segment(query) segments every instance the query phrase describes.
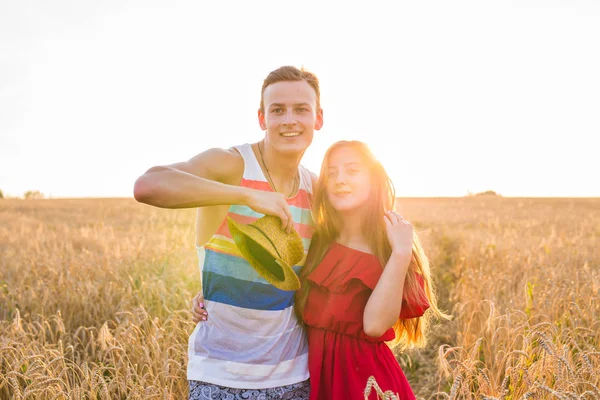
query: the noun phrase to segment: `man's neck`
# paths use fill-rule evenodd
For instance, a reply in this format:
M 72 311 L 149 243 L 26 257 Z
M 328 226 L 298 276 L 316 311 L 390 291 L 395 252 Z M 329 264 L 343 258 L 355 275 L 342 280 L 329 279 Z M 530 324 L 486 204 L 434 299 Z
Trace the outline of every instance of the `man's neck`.
M 296 157 L 288 155 L 283 155 L 275 151 L 272 147 L 267 145 L 264 141 L 262 141 L 256 144 L 260 159 L 259 161 L 266 170 L 277 190 L 287 194 L 294 189 L 293 187 L 297 178 L 298 169 L 303 154 L 298 154 Z

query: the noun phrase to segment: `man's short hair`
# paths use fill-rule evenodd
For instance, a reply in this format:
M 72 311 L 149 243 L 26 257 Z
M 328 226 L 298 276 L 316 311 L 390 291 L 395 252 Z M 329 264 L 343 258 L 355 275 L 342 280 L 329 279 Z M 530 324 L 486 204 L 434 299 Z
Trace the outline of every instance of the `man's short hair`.
M 304 80 L 313 88 L 316 94 L 316 100 L 317 112 L 320 108 L 320 91 L 318 77 L 313 73 L 308 71 L 303 68 L 299 69 L 293 66 L 283 66 L 271 72 L 264 80 L 261 92 L 260 111 L 264 114 L 264 93 L 266 88 L 270 85 L 278 82 L 289 81 L 299 81 Z

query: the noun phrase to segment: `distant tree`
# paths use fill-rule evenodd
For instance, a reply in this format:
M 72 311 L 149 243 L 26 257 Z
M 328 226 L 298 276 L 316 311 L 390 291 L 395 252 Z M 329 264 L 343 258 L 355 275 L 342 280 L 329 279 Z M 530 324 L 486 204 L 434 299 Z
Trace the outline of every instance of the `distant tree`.
M 4 196 L 2 191 L 0 188 L 0 199 L 4 198 Z
M 486 191 L 475 194 L 475 196 L 501 196 L 494 191 L 490 190 L 489 190 L 487 191 Z
M 43 199 L 44 197 L 44 195 L 40 192 L 36 190 L 37 191 L 29 191 L 25 192 L 24 197 L 26 199 Z

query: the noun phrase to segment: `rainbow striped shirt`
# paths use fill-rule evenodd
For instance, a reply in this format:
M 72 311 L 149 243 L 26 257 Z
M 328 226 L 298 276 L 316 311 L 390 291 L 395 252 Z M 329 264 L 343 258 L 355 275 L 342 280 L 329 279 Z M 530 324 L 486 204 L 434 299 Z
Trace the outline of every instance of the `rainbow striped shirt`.
M 198 252 L 205 306 L 209 314 L 208 321 L 198 323 L 189 339 L 187 378 L 233 388 L 259 389 L 287 385 L 300 382 L 309 378 L 307 341 L 304 329 L 299 323 L 294 312 L 294 292 L 279 290 L 260 277 L 242 256 L 232 239 L 225 218 L 218 230 L 204 246 L 198 248 Z M 294 197 L 287 200 L 294 220 L 294 226 L 302 238 L 306 255 L 314 231 L 309 202 L 312 195 L 312 186 L 310 173 L 300 165 L 300 188 Z M 272 191 L 249 144 L 235 147 L 243 157 L 245 165 L 241 186 L 267 191 Z M 231 205 L 227 215 L 239 222 L 250 223 L 263 216 L 246 206 Z M 304 260 L 293 269 L 298 273 Z

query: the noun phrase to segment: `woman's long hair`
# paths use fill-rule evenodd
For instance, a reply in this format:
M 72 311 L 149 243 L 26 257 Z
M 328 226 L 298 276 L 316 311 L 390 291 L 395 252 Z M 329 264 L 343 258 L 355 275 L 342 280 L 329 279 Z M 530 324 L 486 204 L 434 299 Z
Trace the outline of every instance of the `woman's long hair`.
M 392 182 L 381 164 L 374 156 L 366 144 L 359 141 L 339 141 L 331 146 L 326 152 L 312 200 L 312 209 L 316 230 L 311 242 L 306 261 L 300 276 L 302 287 L 297 293 L 296 312 L 301 320 L 310 287 L 307 277 L 321 261 L 330 245 L 337 239 L 342 225 L 341 217 L 329 202 L 326 191 L 328 177 L 329 161 L 332 152 L 343 147 L 353 148 L 360 153 L 369 171 L 371 186 L 371 194 L 363 212 L 362 228 L 364 236 L 368 241 L 368 246 L 384 268 L 391 255 L 391 248 L 387 235 L 384 217 L 387 210 L 394 210 L 395 202 L 395 190 Z M 428 260 L 422 248 L 416 232 L 413 237 L 412 257 L 405 281 L 403 297 L 415 299 L 426 298 L 430 307 L 423 317 L 402 320 L 398 319 L 393 327 L 397 337 L 389 345 L 393 347 L 399 344 L 404 348 L 410 345 L 421 347 L 426 343 L 426 331 L 431 317 L 449 318 L 438 309 L 432 282 Z M 421 276 L 424 282 L 424 293 L 417 279 L 417 275 Z

